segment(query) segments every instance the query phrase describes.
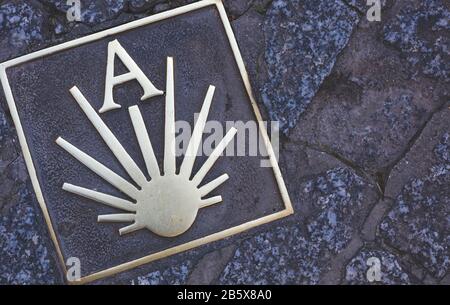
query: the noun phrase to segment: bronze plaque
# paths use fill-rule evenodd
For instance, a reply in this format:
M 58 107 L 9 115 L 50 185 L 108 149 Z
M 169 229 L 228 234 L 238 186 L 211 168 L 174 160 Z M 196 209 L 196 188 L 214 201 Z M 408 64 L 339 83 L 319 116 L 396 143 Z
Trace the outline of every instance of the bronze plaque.
M 78 258 L 81 264 L 81 278 L 73 280 L 78 283 L 85 283 L 224 238 L 291 214 L 293 210 L 268 136 L 252 94 L 244 64 L 222 3 L 215 0 L 206 0 L 155 15 L 11 60 L 0 65 L 1 82 L 13 117 L 36 195 L 44 214 L 63 267 L 69 258 Z M 256 155 L 235 153 L 239 148 L 239 130 L 228 122 L 255 122 L 260 149 Z M 210 122 L 223 126 L 221 133 Z M 270 166 L 262 166 L 262 159 L 267 159 Z M 205 147 L 212 147 L 207 153 Z

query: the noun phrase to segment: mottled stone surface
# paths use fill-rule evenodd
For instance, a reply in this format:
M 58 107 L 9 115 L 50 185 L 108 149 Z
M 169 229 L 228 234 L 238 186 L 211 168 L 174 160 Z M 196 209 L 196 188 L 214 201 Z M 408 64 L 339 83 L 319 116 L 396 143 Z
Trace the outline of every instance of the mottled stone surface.
M 264 22 L 264 16 L 259 13 L 255 8 L 252 8 L 239 18 L 236 20 L 232 21 L 232 26 L 244 61 L 249 75 L 252 86 L 253 92 L 260 92 L 261 88 L 266 76 L 266 71 L 264 63 L 264 51 L 265 47 L 263 26 Z M 260 100 L 259 93 L 256 97 Z
M 409 143 L 419 133 L 430 117 L 445 101 L 448 90 L 447 86 L 436 80 L 418 76 L 411 78 L 415 71 L 397 51 L 379 42 L 380 36 L 383 35 L 384 24 L 397 17 L 394 13 L 391 17 L 388 13 L 381 22 L 369 22 L 363 19 L 358 26 L 347 47 L 338 58 L 335 68 L 314 98 L 312 104 L 291 133 L 291 138 L 308 143 L 337 154 L 353 163 L 357 167 L 361 168 L 379 180 L 380 187 L 383 187 L 388 169 L 396 163 Z
M 424 74 L 447 82 L 450 80 L 450 36 L 449 32 L 450 28 L 450 9 L 447 1 L 439 0 L 430 0 L 428 1 L 409 1 L 408 5 L 401 8 L 397 16 L 389 21 L 383 28 L 383 38 L 386 43 L 399 50 L 402 54 L 413 67 Z
M 62 279 L 57 269 L 56 260 L 53 248 L 48 248 L 49 242 L 49 237 L 45 226 L 40 220 L 42 216 L 36 204 L 33 200 L 28 186 L 22 181 L 20 181 L 21 185 L 14 197 L 8 202 L 12 205 L 3 211 L 0 217 L 0 284 L 52 284 L 61 283 Z
M 0 108 L 0 283 L 19 284 L 53 283 L 57 281 L 55 261 L 50 258 L 49 252 L 53 253 L 53 248 L 48 248 L 49 243 L 46 229 L 40 220 L 41 216 L 36 203 L 33 199 L 31 186 L 26 184 L 28 177 L 23 159 L 20 155 L 14 128 L 2 107 L 7 104 L 2 100 Z M 5 43 L 10 43 L 8 39 L 14 35 L 15 31 L 12 31 L 11 35 L 0 30 L 3 34 L 0 44 Z M 11 22 L 19 22 L 12 16 L 8 14 L 9 21 L 2 20 L 5 16 L 0 13 L 0 24 Z M 0 12 L 15 11 L 14 7 L 4 6 Z M 2 57 L 14 48 L 7 48 L 5 53 L 1 53 Z M 18 19 L 24 16 L 20 15 Z
M 111 0 L 101 1 L 89 0 L 87 1 L 79 1 L 80 3 L 81 12 L 80 16 L 81 18 L 80 22 L 93 25 L 109 20 L 116 18 L 125 8 L 127 4 L 128 0 Z M 66 0 L 38 0 L 41 2 L 65 14 L 66 14 L 69 8 L 76 6 L 68 5 Z M 131 1 L 131 7 L 140 7 L 144 6 L 146 1 Z
M 249 8 L 254 4 L 255 0 L 225 0 L 223 2 L 227 11 L 228 15 L 233 19 L 234 19 L 238 18 L 248 11 Z
M 381 281 L 373 281 L 374 284 L 393 284 L 397 285 L 402 284 L 410 284 L 411 282 L 408 274 L 402 269 L 396 256 L 390 252 L 378 249 L 373 249 L 369 248 L 364 248 L 360 251 L 357 254 L 346 266 L 345 283 L 350 284 L 366 284 L 370 283 L 367 278 L 367 273 L 370 272 L 369 267 L 374 266 L 370 259 L 378 259 L 380 264 L 380 273 Z
M 449 283 L 449 205 L 449 70 L 449 3 L 443 0 L 418 1 L 414 0 L 382 1 L 381 22 L 368 22 L 365 17 L 368 7 L 365 0 L 302 1 L 268 0 L 224 0 L 240 48 L 250 76 L 256 98 L 272 119 L 279 119 L 286 135 L 281 138 L 280 164 L 296 213 L 292 217 L 243 234 L 244 241 L 225 241 L 146 265 L 97 282 L 121 284 L 246 283 L 320 283 L 367 284 L 367 258 L 376 257 L 381 260 L 382 284 Z M 0 95 L 0 283 L 61 283 L 63 277 L 30 184 L 4 98 Z M 82 21 L 70 22 L 66 19 L 67 5 L 63 0 L 2 1 L 0 5 L 0 61 L 185 4 L 193 0 L 158 0 L 82 1 Z
M 0 179 L 4 177 L 9 165 L 16 159 L 19 153 L 15 141 L 15 130 L 7 119 L 4 111 L 0 108 L 0 148 L 1 146 L 0 155 Z M 3 191 L 4 192 L 0 192 L 0 198 L 5 197 L 5 193 L 8 191 L 9 187 L 5 187 Z M 0 200 L 0 209 L 3 204 L 3 200 Z
M 227 263 L 232 258 L 234 254 L 237 246 L 233 244 L 228 246 L 206 254 L 201 259 L 197 264 L 193 272 L 189 275 L 189 279 L 186 283 L 190 285 L 197 285 L 216 284 L 218 279 Z
M 42 284 L 61 283 L 62 281 L 57 267 L 56 254 L 48 236 L 47 229 L 42 219 L 42 215 L 36 201 L 31 187 L 23 158 L 19 155 L 16 140 L 15 131 L 7 119 L 5 113 L 0 109 L 0 284 Z
M 445 275 L 450 265 L 449 247 L 450 243 L 450 227 L 448 220 L 450 213 L 449 209 L 450 197 L 448 186 L 450 185 L 450 165 L 439 164 L 432 168 L 430 174 L 423 177 L 412 180 L 410 184 L 406 184 L 401 194 L 397 197 L 394 209 L 390 211 L 387 217 L 382 223 L 380 228 L 382 233 L 391 244 L 405 251 L 410 252 L 432 272 L 439 277 Z
M 192 263 L 188 261 L 180 265 L 171 267 L 164 270 L 151 272 L 152 273 L 147 274 L 137 277 L 136 282 L 134 280 L 130 283 L 140 285 L 176 285 L 185 284 L 186 281 L 189 274 L 189 272 L 192 268 Z
M 155 6 L 161 2 L 162 1 L 156 0 L 128 0 L 128 7 L 131 12 L 136 13 L 141 13 L 145 12 Z
M 117 273 L 109 277 L 102 278 L 89 284 L 91 285 L 175 285 L 184 285 L 189 284 L 189 279 L 196 269 L 202 259 L 202 257 L 207 256 L 207 253 L 215 252 L 216 247 L 211 244 L 205 247 L 196 248 L 192 250 L 184 252 L 159 260 L 130 269 L 126 271 Z
M 286 170 L 285 174 L 288 182 L 288 188 L 295 208 L 298 213 L 293 220 L 294 224 L 288 224 L 258 235 L 243 242 L 238 248 L 233 258 L 228 264 L 220 278 L 220 283 L 233 284 L 317 284 L 322 276 L 329 268 L 329 261 L 349 245 L 353 235 L 357 234 L 358 228 L 371 207 L 377 200 L 378 196 L 374 188 L 368 181 L 361 177 L 338 161 L 326 155 L 314 150 L 297 147 L 290 145 L 282 152 L 281 163 Z M 301 163 L 303 171 L 299 171 L 295 166 Z M 292 160 L 298 160 L 297 164 L 292 164 Z M 308 164 L 318 165 L 309 168 Z
M 370 207 L 374 204 L 377 198 L 375 189 L 367 184 L 368 183 L 348 168 L 337 167 L 330 170 L 323 174 L 318 176 L 302 185 L 303 189 L 303 193 L 300 197 L 300 202 L 312 202 L 315 212 L 307 224 L 307 229 L 310 236 L 313 241 L 323 244 L 329 251 L 336 253 L 345 248 L 361 223 Z
M 370 3 L 369 0 L 342 0 L 350 6 L 355 8 L 362 14 L 366 15 L 368 10 L 376 4 L 381 6 L 380 7 L 382 8 L 387 4 L 389 0 L 370 0 Z M 367 4 L 369 1 L 370 5 Z
M 450 112 L 449 108 L 445 108 L 435 115 L 418 140 L 405 157 L 393 170 L 390 177 L 393 182 L 387 184 L 387 194 L 396 200 L 394 205 L 380 226 L 382 236 L 394 247 L 410 254 L 433 274 L 438 277 L 443 277 L 447 272 L 450 266 L 450 178 L 450 127 L 448 123 Z
M 302 234 L 301 229 L 299 225 L 294 225 L 275 228 L 268 232 L 256 236 L 250 240 L 244 241 L 237 249 L 234 256 L 225 268 L 219 280 L 221 284 L 313 284 L 318 282 L 322 266 L 326 263 L 321 261 L 319 245 L 308 242 Z
M 30 45 L 39 43 L 46 39 L 48 39 L 47 30 L 49 26 L 48 21 L 49 13 L 38 3 L 31 1 L 19 1 L 16 3 L 12 1 L 7 1 L 0 4 L 0 61 L 2 61 L 22 54 Z
M 299 116 L 304 112 L 326 76 L 328 76 L 335 63 L 336 57 L 347 43 L 352 31 L 358 20 L 358 16 L 355 12 L 339 1 L 325 1 L 275 0 L 267 12 L 265 24 L 266 46 L 265 59 L 268 71 L 268 78 L 262 90 L 262 96 L 264 103 L 268 109 L 271 119 L 280 121 L 280 127 L 284 132 L 295 126 Z

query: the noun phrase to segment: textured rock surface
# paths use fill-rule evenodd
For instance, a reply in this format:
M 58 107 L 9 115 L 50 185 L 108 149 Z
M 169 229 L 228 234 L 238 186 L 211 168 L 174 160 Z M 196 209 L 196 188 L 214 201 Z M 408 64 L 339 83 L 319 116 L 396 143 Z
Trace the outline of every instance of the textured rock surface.
M 364 19 L 359 24 L 347 47 L 338 59 L 335 68 L 314 98 L 311 106 L 291 133 L 291 138 L 320 147 L 324 150 L 337 154 L 353 163 L 357 167 L 364 169 L 378 179 L 382 188 L 385 181 L 385 176 L 390 168 L 401 158 L 403 151 L 422 129 L 431 116 L 445 101 L 448 95 L 448 86 L 436 80 L 418 76 L 411 78 L 415 71 L 399 52 L 379 42 L 384 30 L 384 24 L 398 17 L 387 13 L 382 22 L 369 22 Z M 431 25 L 424 25 L 427 31 L 432 31 Z
M 23 158 L 19 155 L 16 141 L 15 130 L 11 125 L 4 112 L 0 106 L 0 283 L 19 284 L 60 283 L 61 279 L 56 264 L 56 254 L 48 236 L 46 227 L 43 222 L 41 213 L 36 202 L 33 198 L 33 191 L 28 181 L 28 177 Z
M 330 283 L 367 284 L 368 258 L 375 257 L 381 260 L 382 284 L 448 283 L 450 274 L 449 181 L 449 62 L 449 3 L 442 0 L 419 1 L 415 0 L 384 1 L 381 22 L 368 22 L 365 18 L 367 8 L 366 1 L 352 0 L 315 1 L 259 0 L 224 0 L 258 100 L 271 118 L 280 120 L 286 136 L 282 137 L 280 164 L 296 213 L 291 217 L 247 233 L 242 242 L 220 244 L 221 250 L 207 249 L 208 255 L 193 250 L 99 282 L 124 284 L 241 283 Z M 31 187 L 4 98 L 0 95 L 0 283 L 61 283 L 63 278 Z M 185 4 L 192 0 L 156 0 L 82 1 L 80 23 L 66 20 L 67 3 L 61 0 L 32 0 L 28 1 L 3 1 L 0 5 L 0 61 Z
M 252 8 L 239 18 L 231 23 L 243 58 L 251 81 L 254 92 L 259 92 L 266 76 L 264 62 L 264 33 L 263 28 L 264 20 L 264 16 L 259 13 L 255 8 Z M 259 100 L 259 95 L 257 97 Z
M 233 19 L 239 18 L 241 16 L 249 10 L 249 8 L 253 5 L 255 1 L 253 0 L 245 0 L 247 1 L 239 0 L 228 0 L 223 2 L 227 10 L 228 15 Z
M 450 37 L 449 33 L 450 27 L 450 10 L 448 6 L 448 2 L 440 0 L 431 0 L 429 1 L 414 1 L 402 8 L 396 18 L 391 20 L 384 26 L 383 33 L 383 37 L 385 42 L 401 51 L 403 57 L 417 70 L 426 75 L 445 81 L 450 81 Z
M 448 123 L 449 109 L 445 108 L 435 115 L 416 143 L 405 157 L 393 170 L 391 177 L 395 183 L 387 185 L 387 194 L 395 199 L 395 203 L 392 209 L 380 225 L 381 233 L 386 240 L 394 247 L 411 254 L 419 262 L 438 278 L 443 277 L 447 272 L 450 266 L 450 220 L 450 128 Z
M 361 13 L 365 15 L 366 15 L 367 11 L 376 4 L 378 5 L 382 8 L 387 4 L 388 0 L 371 0 L 370 2 L 368 0 L 344 0 L 344 2 L 348 4 L 350 6 L 355 8 Z M 366 4 L 369 2 L 370 3 L 370 5 Z
M 358 16 L 355 12 L 339 1 L 299 1 L 275 0 L 267 12 L 265 25 L 266 41 L 266 49 L 265 56 L 268 72 L 268 78 L 262 90 L 262 96 L 264 103 L 268 109 L 271 119 L 280 121 L 280 128 L 285 131 L 294 126 L 300 115 L 304 112 L 326 76 L 328 76 L 335 63 L 336 57 L 347 43 L 352 31 L 358 20 Z
M 300 197 L 300 202 L 312 202 L 315 212 L 307 224 L 307 230 L 312 240 L 321 244 L 333 253 L 337 253 L 346 247 L 362 222 L 369 208 L 376 202 L 377 196 L 375 189 L 369 186 L 367 182 L 350 170 L 346 168 L 339 167 L 329 170 L 323 174 L 318 176 L 302 185 L 303 189 L 303 193 Z
M 350 261 L 346 267 L 345 282 L 349 284 L 367 284 L 368 282 L 366 275 L 368 270 L 368 266 L 367 262 L 371 263 L 370 258 L 377 258 L 380 263 L 380 271 L 381 281 L 372 283 L 385 284 L 393 284 L 397 285 L 402 284 L 410 284 L 411 282 L 408 274 L 403 271 L 395 255 L 386 251 L 377 249 L 364 248 Z
M 16 3 L 7 0 L 7 2 L 0 4 L 0 61 L 2 61 L 22 54 L 31 45 L 42 42 L 44 40 L 49 38 L 47 34 L 48 26 L 48 13 L 39 3 L 24 1 L 20 1 Z
M 192 262 L 187 262 L 178 266 L 174 266 L 164 270 L 160 271 L 159 270 L 145 275 L 139 276 L 136 281 L 132 281 L 132 284 L 145 285 L 177 285 L 186 283 L 187 278 L 192 267 Z
M 60 283 L 61 279 L 57 269 L 54 249 L 50 243 L 45 224 L 41 220 L 42 216 L 37 204 L 33 198 L 32 189 L 28 182 L 28 177 L 23 159 L 18 153 L 14 130 L 9 123 L 3 110 L 0 114 L 0 255 L 0 283 L 19 284 Z
M 270 231 L 256 236 L 250 240 L 244 241 L 236 251 L 234 256 L 225 268 L 219 280 L 220 284 L 314 284 L 318 282 L 320 275 L 321 269 L 325 264 L 324 260 L 321 263 L 320 250 L 317 244 L 313 244 L 307 241 L 301 232 L 300 225 L 295 225 L 275 228 Z
M 237 246 L 233 244 L 224 248 L 208 253 L 198 262 L 193 271 L 189 276 L 187 284 L 191 285 L 195 285 L 216 284 L 218 278 L 221 274 L 225 266 L 234 254 Z
M 10 205 L 9 209 L 4 209 L 0 218 L 0 247 L 1 251 L 0 262 L 0 283 L 17 284 L 54 284 L 63 282 L 58 272 L 53 248 L 47 247 L 50 244 L 45 225 L 39 219 L 43 218 L 36 205 L 29 205 L 33 201 L 28 186 L 21 181 L 15 183 L 21 183 L 21 186 L 9 200 Z
M 101 1 L 89 0 L 87 1 L 80 1 L 80 15 L 81 19 L 80 22 L 93 25 L 109 20 L 116 18 L 125 8 L 128 0 L 111 0 Z M 54 8 L 62 13 L 66 14 L 69 8 L 75 7 L 71 5 L 68 5 L 66 0 L 39 0 L 44 4 L 48 5 L 50 7 Z M 142 7 L 149 1 L 130 1 L 133 8 Z
M 0 155 L 0 170 L 1 178 L 6 178 L 5 174 L 7 170 L 9 165 L 16 159 L 18 155 L 18 151 L 15 142 L 14 137 L 15 137 L 14 133 L 15 131 L 7 119 L 4 112 L 0 107 L 0 148 L 1 146 Z M 8 191 L 9 187 L 5 187 L 0 194 L 0 198 L 6 197 L 5 195 Z M 0 210 L 3 205 L 3 200 L 0 200 Z M 4 181 L 2 185 L 5 183 Z
M 349 245 L 353 235 L 357 234 L 358 228 L 371 207 L 376 201 L 378 196 L 373 186 L 366 180 L 361 177 L 338 161 L 320 152 L 295 146 L 288 145 L 282 153 L 281 162 L 286 170 L 286 178 L 288 182 L 288 188 L 295 208 L 298 213 L 292 221 L 294 222 L 260 234 L 243 242 L 238 248 L 233 258 L 226 267 L 220 278 L 220 282 L 228 284 L 236 283 L 243 284 L 315 284 L 319 282 L 322 276 L 330 268 L 329 261 Z M 298 163 L 303 163 L 302 171 L 298 172 Z M 291 162 L 298 160 L 297 165 Z

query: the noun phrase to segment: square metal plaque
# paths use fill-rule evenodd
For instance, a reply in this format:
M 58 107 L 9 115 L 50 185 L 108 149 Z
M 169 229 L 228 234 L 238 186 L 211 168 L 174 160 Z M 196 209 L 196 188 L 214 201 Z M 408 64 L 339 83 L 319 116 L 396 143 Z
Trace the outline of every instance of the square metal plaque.
M 219 0 L 204 0 L 7 61 L 0 65 L 1 82 L 16 128 L 33 186 L 64 270 L 68 257 L 80 258 L 82 277 L 77 283 L 85 283 L 215 241 L 292 214 L 293 210 L 268 136 L 252 94 L 245 67 L 223 5 Z M 237 140 L 236 128 L 228 128 L 213 146 L 214 151 L 208 155 L 194 153 L 213 131 L 205 127 L 209 121 L 221 122 L 256 122 L 260 139 L 270 162 L 270 167 L 261 167 L 262 155 L 229 156 L 221 152 Z M 183 155 L 176 155 L 178 132 L 175 121 L 186 121 L 193 131 Z

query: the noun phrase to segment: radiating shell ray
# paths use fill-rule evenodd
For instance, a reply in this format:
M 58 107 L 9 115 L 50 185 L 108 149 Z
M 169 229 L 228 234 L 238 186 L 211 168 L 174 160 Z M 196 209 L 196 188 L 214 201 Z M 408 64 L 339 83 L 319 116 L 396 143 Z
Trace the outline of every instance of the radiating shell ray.
M 92 171 L 101 177 L 115 187 L 130 197 L 134 199 L 136 196 L 138 191 L 133 185 L 99 162 L 91 157 L 60 137 L 55 142 L 60 146 L 79 161 L 86 166 Z
M 202 181 L 206 175 L 220 156 L 225 149 L 226 147 L 233 138 L 235 135 L 237 131 L 237 129 L 233 127 L 229 130 L 225 136 L 219 143 L 205 162 L 200 169 L 195 175 L 193 179 L 192 180 L 197 187 Z
M 134 223 L 132 224 L 127 226 L 120 229 L 119 230 L 119 234 L 122 235 L 133 232 L 135 231 L 143 228 L 144 227 L 137 224 L 138 223 Z
M 149 175 L 152 178 L 160 176 L 160 172 L 158 163 L 151 143 L 149 135 L 146 128 L 140 111 L 137 105 L 129 107 L 129 112 L 131 119 L 135 132 L 146 166 Z
M 216 204 L 222 201 L 222 197 L 220 196 L 215 196 L 210 198 L 202 200 L 200 204 L 200 208 L 203 208 L 211 205 Z
M 136 208 L 135 204 L 127 200 L 103 193 L 85 188 L 73 185 L 68 183 L 63 183 L 63 190 L 79 195 L 84 197 L 104 204 L 115 208 L 120 209 L 131 212 L 135 212 Z
M 227 174 L 223 174 L 210 182 L 199 188 L 200 193 L 202 197 L 207 195 L 223 183 L 230 178 L 229 177 Z
M 148 182 L 145 176 L 111 131 L 87 101 L 77 87 L 73 87 L 70 91 L 81 108 L 120 163 L 129 175 L 140 188 L 139 189 L 101 163 L 60 137 L 56 140 L 57 144 L 96 174 L 135 201 L 136 203 L 104 193 L 67 183 L 62 186 L 64 190 L 106 205 L 129 213 L 102 215 L 98 216 L 98 222 L 133 222 L 118 231 L 122 235 L 146 228 L 161 236 L 168 237 L 173 237 L 183 233 L 190 228 L 196 217 L 198 209 L 213 205 L 223 201 L 222 196 L 215 196 L 208 198 L 203 198 L 212 192 L 229 178 L 228 174 L 223 174 L 200 187 L 199 186 L 214 164 L 238 131 L 234 128 L 230 129 L 192 179 L 190 180 L 197 153 L 202 137 L 214 93 L 215 87 L 210 86 L 205 97 L 203 104 L 178 175 L 176 173 L 175 136 L 175 112 L 173 58 L 167 57 L 167 65 L 165 109 L 165 126 L 163 172 L 162 175 L 141 113 L 138 106 L 131 106 L 128 110 L 135 134 L 150 178 Z
M 134 221 L 135 219 L 135 214 L 110 214 L 106 215 L 99 215 L 98 218 L 98 222 L 127 222 Z
M 69 90 L 79 105 L 86 115 L 108 146 L 112 152 L 130 176 L 136 183 L 140 186 L 144 185 L 147 181 L 145 177 L 142 172 L 114 135 L 86 99 L 80 91 L 75 85 L 74 87 Z
M 192 169 L 195 162 L 198 149 L 201 142 L 204 129 L 209 112 L 212 99 L 214 94 L 215 88 L 214 86 L 210 86 L 207 93 L 202 107 L 196 123 L 184 157 L 182 165 L 181 164 L 180 174 L 190 178 L 192 173 Z
M 175 148 L 175 118 L 174 95 L 174 83 L 173 62 L 173 58 L 168 56 L 167 61 L 166 91 L 165 110 L 165 137 L 164 160 L 164 175 L 175 174 L 176 169 Z

